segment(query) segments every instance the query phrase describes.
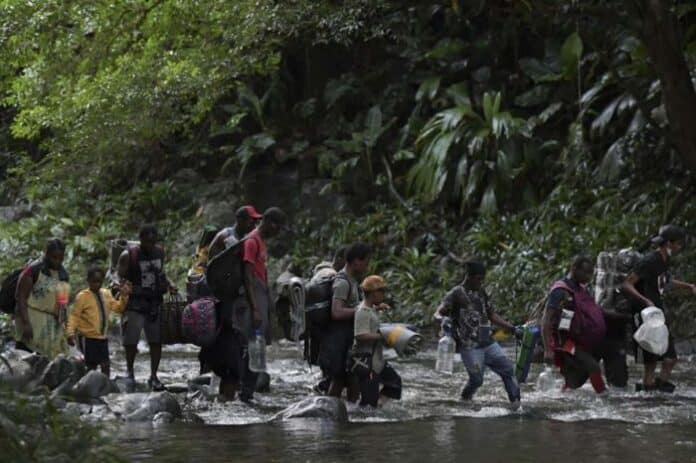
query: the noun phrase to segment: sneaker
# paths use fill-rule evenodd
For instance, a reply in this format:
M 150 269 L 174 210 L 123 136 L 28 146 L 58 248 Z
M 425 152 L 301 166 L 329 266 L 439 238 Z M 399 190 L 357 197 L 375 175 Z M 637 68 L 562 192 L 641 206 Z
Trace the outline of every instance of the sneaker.
M 125 378 L 124 383 L 126 391 L 126 393 L 133 393 L 135 392 L 136 384 L 135 378 L 133 376 L 129 376 Z
M 149 378 L 147 384 L 151 391 L 159 392 L 164 390 L 165 392 L 166 388 L 162 382 L 155 376 Z

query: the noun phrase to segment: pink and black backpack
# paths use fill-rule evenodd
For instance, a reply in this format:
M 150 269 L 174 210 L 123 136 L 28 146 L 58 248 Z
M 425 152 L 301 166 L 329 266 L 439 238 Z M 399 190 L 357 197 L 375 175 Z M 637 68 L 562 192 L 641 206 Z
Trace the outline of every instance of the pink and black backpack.
M 182 314 L 181 325 L 183 335 L 186 341 L 202 347 L 210 346 L 215 340 L 219 332 L 216 309 L 216 299 L 209 297 L 203 297 L 192 302 L 185 307 Z

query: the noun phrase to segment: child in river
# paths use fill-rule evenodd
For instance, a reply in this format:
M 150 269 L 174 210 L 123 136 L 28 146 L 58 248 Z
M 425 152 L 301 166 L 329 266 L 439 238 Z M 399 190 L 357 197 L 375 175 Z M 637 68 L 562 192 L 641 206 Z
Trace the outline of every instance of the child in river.
M 384 303 L 387 286 L 385 281 L 381 276 L 373 275 L 366 277 L 361 286 L 366 298 L 359 305 L 354 318 L 354 332 L 355 340 L 351 360 L 351 370 L 359 379 L 361 396 L 360 405 L 377 406 L 380 398 L 401 399 L 402 385 L 401 378 L 398 374 L 383 358 L 383 350 L 384 340 L 379 330 L 380 324 L 380 319 L 377 311 L 390 308 Z
M 130 282 L 126 282 L 121 286 L 119 299 L 115 299 L 109 290 L 102 287 L 105 274 L 101 268 L 93 267 L 87 271 L 87 280 L 89 287 L 79 292 L 69 316 L 66 333 L 68 344 L 74 346 L 77 340 L 85 358 L 85 363 L 88 369 L 93 370 L 99 366 L 102 372 L 108 377 L 110 373 L 110 366 L 107 331 L 110 312 L 123 313 L 127 305 L 132 289 Z M 78 334 L 79 339 L 75 340 Z

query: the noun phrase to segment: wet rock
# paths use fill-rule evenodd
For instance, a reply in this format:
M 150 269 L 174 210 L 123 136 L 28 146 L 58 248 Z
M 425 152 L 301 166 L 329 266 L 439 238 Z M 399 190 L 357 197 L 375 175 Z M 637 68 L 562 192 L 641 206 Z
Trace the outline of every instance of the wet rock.
M 166 386 L 168 391 L 176 394 L 177 393 L 185 393 L 189 391 L 189 385 L 184 383 L 173 383 Z
M 60 354 L 52 361 L 47 365 L 40 379 L 39 383 L 51 389 L 54 389 L 63 384 L 69 379 L 76 383 L 84 374 L 84 365 L 82 365 L 78 362 L 67 358 L 62 354 Z
M 112 382 L 114 388 L 113 392 L 127 393 L 126 380 L 128 379 L 125 377 L 117 376 Z M 148 388 L 146 383 L 136 382 L 135 388 L 135 392 L 142 393 L 147 392 Z
M 211 378 L 212 374 L 205 374 L 196 377 L 190 380 L 188 384 L 206 385 L 210 385 L 211 383 Z
M 70 393 L 74 397 L 82 399 L 92 399 L 104 396 L 112 392 L 112 384 L 108 377 L 100 372 L 93 370 L 88 373 L 77 382 L 71 390 Z
M 171 413 L 167 412 L 159 412 L 153 417 L 152 422 L 156 424 L 162 424 L 171 423 L 173 422 L 175 418 L 174 417 Z
M 181 408 L 175 396 L 171 392 L 164 391 L 164 392 L 120 394 L 110 394 L 103 398 L 112 412 L 128 421 L 151 421 L 159 412 L 167 412 L 177 418 L 181 416 Z
M 32 375 L 37 378 L 44 372 L 49 363 L 49 359 L 45 356 L 35 353 L 26 353 L 21 356 L 22 360 L 32 366 Z
M 274 417 L 274 420 L 284 420 L 300 418 L 319 418 L 326 419 L 338 422 L 348 422 L 348 417 L 347 410 L 344 402 L 340 399 L 333 397 L 326 397 L 320 396 L 318 397 L 309 397 L 289 406 Z
M 35 374 L 34 370 L 30 364 L 24 361 L 20 352 L 15 350 L 5 353 L 0 360 L 0 383 L 5 384 L 16 390 L 23 390 L 27 389 L 30 383 L 35 378 Z
M 92 405 L 75 402 L 67 402 L 63 410 L 66 413 L 82 416 L 90 414 L 92 409 Z

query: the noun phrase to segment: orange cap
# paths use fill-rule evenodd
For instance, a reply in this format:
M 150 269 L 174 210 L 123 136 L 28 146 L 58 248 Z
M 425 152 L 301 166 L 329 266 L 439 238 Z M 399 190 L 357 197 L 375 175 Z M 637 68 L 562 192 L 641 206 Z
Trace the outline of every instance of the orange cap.
M 369 292 L 387 288 L 387 285 L 385 281 L 381 276 L 376 275 L 372 275 L 365 278 L 362 283 L 361 286 L 364 291 Z

